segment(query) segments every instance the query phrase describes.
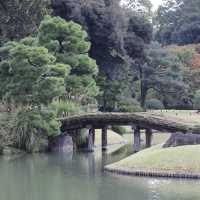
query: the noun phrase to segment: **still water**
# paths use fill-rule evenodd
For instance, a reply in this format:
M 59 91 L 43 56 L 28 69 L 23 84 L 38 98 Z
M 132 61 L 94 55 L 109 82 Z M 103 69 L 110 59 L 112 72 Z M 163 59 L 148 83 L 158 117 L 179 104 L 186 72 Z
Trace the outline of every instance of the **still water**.
M 9 160 L 4 158 L 0 158 L 0 200 L 200 200 L 200 181 L 186 181 L 163 179 L 142 178 L 122 176 L 109 174 L 102 171 L 103 166 L 108 160 L 106 157 L 99 155 L 95 157 L 93 154 L 76 154 L 72 155 L 50 154 L 44 154 L 40 155 L 29 155 L 16 159 Z

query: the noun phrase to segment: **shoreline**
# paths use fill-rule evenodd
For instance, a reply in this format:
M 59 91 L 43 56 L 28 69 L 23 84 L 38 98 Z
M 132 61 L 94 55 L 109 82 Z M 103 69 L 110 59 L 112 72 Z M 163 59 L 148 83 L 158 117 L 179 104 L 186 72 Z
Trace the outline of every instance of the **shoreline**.
M 153 171 L 147 170 L 136 169 L 122 168 L 115 169 L 111 167 L 110 168 L 109 165 L 104 167 L 105 172 L 121 175 L 128 176 L 146 177 L 162 178 L 166 178 L 183 179 L 200 179 L 200 173 L 195 173 L 173 172 L 169 172 L 162 170 L 158 171 L 158 170 Z
M 200 145 L 189 145 L 176 147 L 164 148 L 166 149 L 161 148 L 161 144 L 153 147 L 143 150 L 135 154 L 133 154 L 117 162 L 108 165 L 104 167 L 105 171 L 111 173 L 129 176 L 148 177 L 166 178 L 187 179 L 200 179 L 200 159 L 197 155 L 199 154 L 200 150 Z

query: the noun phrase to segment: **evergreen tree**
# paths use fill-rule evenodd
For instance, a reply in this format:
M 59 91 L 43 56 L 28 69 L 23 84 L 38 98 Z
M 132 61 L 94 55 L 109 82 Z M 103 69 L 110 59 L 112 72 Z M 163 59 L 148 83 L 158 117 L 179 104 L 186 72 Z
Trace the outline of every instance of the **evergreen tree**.
M 16 107 L 22 106 L 23 107 L 31 107 L 43 104 L 46 105 L 59 95 L 64 92 L 64 78 L 67 74 L 67 70 L 63 70 L 64 73 L 60 76 L 53 75 L 54 70 L 59 70 L 61 66 L 55 63 L 55 57 L 48 53 L 47 49 L 43 47 L 33 46 L 24 45 L 22 40 L 21 42 L 9 42 L 4 45 L 0 50 L 1 54 L 3 55 L 0 64 L 0 80 L 1 84 L 0 93 L 2 98 L 7 101 L 16 105 Z
M 69 76 L 65 79 L 66 90 L 65 97 L 69 100 L 73 99 L 80 103 L 87 103 L 94 100 L 98 93 L 98 88 L 96 84 L 95 78 L 98 72 L 98 68 L 95 60 L 89 57 L 88 52 L 90 49 L 90 43 L 87 39 L 87 33 L 82 30 L 81 26 L 71 21 L 67 22 L 59 17 L 53 17 L 47 16 L 42 22 L 39 28 L 38 35 L 38 41 L 39 45 L 44 46 L 54 55 L 57 63 L 63 63 L 72 69 Z
M 87 40 L 87 36 L 86 32 L 82 30 L 80 25 L 72 22 L 68 22 L 58 17 L 53 17 L 47 16 L 41 23 L 36 37 L 27 37 L 17 42 L 7 42 L 4 46 L 0 48 L 0 83 L 1 81 L 0 96 L 1 100 L 10 105 L 11 112 L 17 112 L 17 119 L 15 124 L 13 124 L 13 131 L 15 131 L 16 138 L 15 145 L 19 148 L 29 151 L 40 151 L 41 148 L 36 148 L 36 144 L 41 142 L 39 138 L 59 134 L 59 123 L 56 119 L 55 113 L 50 104 L 61 98 L 70 99 L 75 98 L 79 104 L 86 103 L 95 97 L 98 93 L 98 88 L 94 79 L 98 72 L 98 68 L 95 61 L 88 56 L 90 44 Z
M 188 89 L 187 85 L 183 82 L 183 78 L 182 73 L 180 69 L 180 63 L 177 57 L 169 52 L 165 49 L 161 48 L 159 44 L 152 43 L 148 49 L 145 62 L 142 64 L 137 64 L 137 71 L 136 69 L 137 76 L 135 77 L 135 81 L 140 81 L 140 98 L 141 106 L 144 107 L 147 95 L 149 90 L 152 89 L 156 91 L 166 107 L 175 107 L 180 105 L 184 105 L 184 100 L 187 96 L 187 89 Z

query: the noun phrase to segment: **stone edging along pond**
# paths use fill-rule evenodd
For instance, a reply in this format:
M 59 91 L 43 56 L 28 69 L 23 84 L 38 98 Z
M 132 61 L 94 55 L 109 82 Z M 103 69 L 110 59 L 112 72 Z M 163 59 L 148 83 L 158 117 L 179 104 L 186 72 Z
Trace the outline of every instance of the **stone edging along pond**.
M 200 174 L 179 172 L 175 172 L 157 171 L 151 171 L 136 169 L 128 169 L 122 168 L 114 169 L 111 167 L 107 166 L 103 169 L 107 172 L 113 173 L 115 174 L 131 176 L 148 177 L 166 178 L 173 178 L 190 179 L 200 179 Z

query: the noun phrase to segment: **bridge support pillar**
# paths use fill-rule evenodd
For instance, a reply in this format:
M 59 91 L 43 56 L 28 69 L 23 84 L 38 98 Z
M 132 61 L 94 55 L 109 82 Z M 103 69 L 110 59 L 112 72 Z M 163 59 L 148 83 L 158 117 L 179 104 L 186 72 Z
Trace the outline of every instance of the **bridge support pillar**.
M 94 132 L 92 136 L 93 136 L 93 146 L 95 143 L 95 130 L 94 128 Z
M 134 133 L 134 145 L 133 146 L 134 152 L 139 152 L 140 150 L 141 143 L 141 139 L 140 136 L 141 136 L 140 132 L 140 128 L 137 126 L 138 127 L 133 127 Z
M 94 150 L 94 141 L 95 135 L 94 137 L 95 133 L 95 129 L 91 126 L 86 127 L 88 128 L 88 150 L 87 148 L 88 152 L 93 152 Z
M 107 150 L 107 144 L 108 146 L 107 139 L 107 132 L 108 126 L 104 126 L 102 129 L 102 150 L 105 151 Z
M 153 134 L 152 129 L 147 129 L 145 130 L 146 140 L 146 148 L 147 148 L 151 147 L 152 143 Z

